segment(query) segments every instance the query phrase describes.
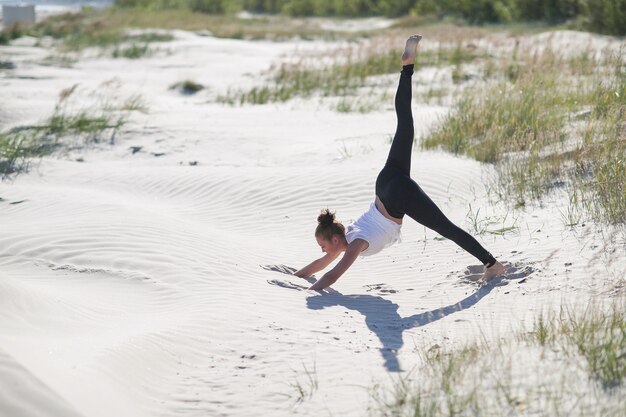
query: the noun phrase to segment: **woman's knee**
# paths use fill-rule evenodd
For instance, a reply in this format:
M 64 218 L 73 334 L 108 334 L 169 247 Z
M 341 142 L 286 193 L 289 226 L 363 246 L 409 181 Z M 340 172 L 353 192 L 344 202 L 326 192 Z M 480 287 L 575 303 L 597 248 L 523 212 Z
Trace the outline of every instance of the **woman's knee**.
M 435 221 L 433 230 L 441 235 L 446 238 L 454 241 L 463 236 L 465 233 L 461 228 L 457 226 L 444 216 L 442 214 L 442 217 Z

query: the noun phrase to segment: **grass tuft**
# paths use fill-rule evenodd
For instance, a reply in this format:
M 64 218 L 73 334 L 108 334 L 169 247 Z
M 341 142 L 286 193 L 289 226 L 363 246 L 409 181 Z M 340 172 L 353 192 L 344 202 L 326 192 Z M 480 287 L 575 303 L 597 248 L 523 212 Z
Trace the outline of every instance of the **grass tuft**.
M 112 53 L 112 58 L 119 58 L 136 59 L 151 55 L 152 51 L 149 47 L 147 43 L 143 44 L 133 43 L 128 46 L 116 46 Z
M 4 179 L 9 178 L 12 174 L 16 174 L 28 169 L 28 158 L 39 155 L 38 149 L 33 148 L 32 142 L 28 141 L 28 137 L 22 134 L 14 134 L 0 133 L 0 178 Z
M 171 90 L 179 90 L 183 94 L 188 95 L 192 95 L 204 89 L 204 86 L 191 80 L 183 80 L 185 81 L 180 81 L 173 84 L 170 87 Z
M 626 303 L 621 298 L 607 310 L 591 304 L 583 313 L 562 312 L 558 315 L 542 315 L 535 322 L 531 333 L 521 332 L 493 343 L 475 342 L 458 349 L 447 351 L 439 346 L 421 351 L 422 365 L 410 373 L 394 379 L 391 385 L 376 385 L 371 395 L 375 405 L 372 410 L 374 415 L 394 417 L 423 416 L 432 417 L 477 415 L 484 416 L 523 415 L 544 415 L 547 411 L 551 415 L 614 417 L 623 415 L 623 395 L 626 389 Z
M 297 404 L 301 403 L 306 400 L 312 398 L 319 386 L 318 381 L 315 362 L 313 364 L 313 368 L 309 370 L 303 362 L 303 366 L 305 378 L 303 382 L 297 377 L 294 382 L 290 383 L 291 387 L 295 390 L 296 394 L 296 402 Z
M 590 375 L 601 383 L 604 388 L 613 388 L 623 383 L 626 379 L 626 315 L 623 308 L 614 307 L 607 313 L 599 312 L 588 308 L 582 317 L 571 317 L 564 325 L 561 330 L 566 336 L 569 342 L 576 347 L 578 351 L 586 360 Z
M 0 45 L 8 45 L 12 40 L 17 39 L 25 35 L 28 28 L 24 25 L 19 23 L 14 23 L 3 28 L 0 32 Z
M 105 139 L 114 144 L 116 135 L 126 122 L 126 112 L 136 110 L 146 110 L 139 96 L 132 96 L 119 106 L 115 106 L 110 103 L 102 103 L 98 106 L 79 110 L 73 110 L 70 104 L 71 98 L 77 90 L 77 85 L 61 91 L 53 114 L 39 125 L 16 127 L 7 132 L 0 132 L 0 177 L 5 179 L 28 169 L 30 160 L 35 157 L 39 157 L 50 154 L 59 149 L 71 149 L 93 143 L 97 143 Z
M 11 70 L 16 68 L 16 66 L 13 62 L 0 60 L 0 70 Z

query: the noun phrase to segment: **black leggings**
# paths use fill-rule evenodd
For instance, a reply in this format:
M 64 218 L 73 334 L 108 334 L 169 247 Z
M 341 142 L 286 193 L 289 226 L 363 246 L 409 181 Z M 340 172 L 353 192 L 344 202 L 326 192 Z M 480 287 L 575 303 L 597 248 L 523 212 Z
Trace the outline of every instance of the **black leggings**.
M 377 177 L 376 186 L 376 193 L 390 215 L 401 219 L 405 214 L 426 227 L 453 241 L 465 250 L 477 258 L 484 264 L 489 266 L 496 262 L 495 258 L 471 236 L 450 221 L 414 180 L 410 179 L 410 172 L 412 149 L 414 138 L 414 129 L 411 109 L 412 91 L 411 79 L 413 72 L 413 65 L 405 65 L 402 70 L 395 100 L 395 106 L 398 122 L 397 128 L 385 166 Z

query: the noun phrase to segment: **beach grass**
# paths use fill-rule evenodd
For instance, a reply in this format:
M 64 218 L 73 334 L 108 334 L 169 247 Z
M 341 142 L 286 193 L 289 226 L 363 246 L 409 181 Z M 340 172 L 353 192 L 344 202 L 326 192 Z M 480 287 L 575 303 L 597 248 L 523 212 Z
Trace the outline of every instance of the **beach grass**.
M 112 49 L 114 57 L 136 58 L 145 55 L 148 43 L 172 41 L 173 35 L 160 32 L 149 32 L 137 34 L 132 34 L 127 31 L 135 26 L 125 25 L 114 12 L 108 9 L 103 9 L 53 15 L 33 25 L 11 25 L 3 29 L 0 33 L 0 45 L 25 35 L 41 38 L 50 37 L 59 41 L 61 52 L 80 51 L 90 48 Z
M 9 25 L 0 30 L 0 45 L 6 45 L 12 40 L 20 38 L 26 34 L 27 26 L 19 23 Z
M 518 219 L 515 215 L 513 215 L 508 211 L 503 215 L 490 215 L 486 216 L 481 214 L 481 208 L 474 210 L 471 204 L 469 204 L 465 222 L 470 233 L 481 236 L 486 234 L 495 235 L 502 235 L 519 232 Z
M 626 305 L 623 298 L 618 298 L 607 308 L 592 304 L 576 314 L 573 309 L 563 309 L 557 313 L 540 315 L 530 331 L 521 330 L 496 342 L 476 341 L 457 349 L 447 350 L 437 344 L 421 350 L 422 364 L 419 368 L 392 380 L 392 384 L 378 384 L 372 390 L 371 416 L 458 416 L 547 415 L 617 417 L 623 414 L 623 396 L 626 390 Z
M 626 203 L 623 192 L 626 181 L 626 135 L 623 121 L 626 113 L 626 78 L 622 54 L 608 53 L 592 60 L 590 51 L 583 51 L 573 58 L 566 59 L 548 49 L 539 55 L 529 56 L 516 55 L 512 61 L 485 66 L 491 78 L 496 81 L 465 90 L 448 116 L 442 120 L 438 127 L 421 139 L 421 146 L 427 149 L 440 148 L 456 154 L 464 154 L 483 162 L 494 164 L 498 174 L 490 191 L 500 200 L 513 201 L 516 206 L 524 206 L 528 202 L 537 200 L 556 187 L 567 188 L 573 207 L 569 213 L 579 212 L 579 208 L 593 220 L 615 224 L 626 223 Z
M 128 112 L 133 111 L 145 111 L 146 107 L 140 96 L 135 95 L 120 103 L 104 102 L 94 106 L 76 109 L 69 105 L 71 95 L 75 93 L 77 85 L 61 91 L 58 101 L 52 114 L 39 124 L 15 127 L 5 132 L 0 132 L 0 176 L 4 179 L 20 173 L 27 170 L 33 158 L 41 157 L 60 150 L 68 151 L 104 141 L 114 144 L 116 135 L 126 123 Z
M 14 134 L 0 133 L 0 178 L 5 179 L 28 168 L 29 157 L 37 156 L 37 152 L 33 149 L 31 144 L 27 142 L 27 136 Z
M 593 310 L 587 310 L 582 318 L 576 319 L 570 314 L 567 321 L 561 327 L 561 333 L 566 335 L 569 344 L 577 347 L 577 352 L 586 359 L 589 374 L 606 388 L 612 388 L 623 384 L 626 377 L 626 316 L 623 309 L 619 309 L 614 306 L 608 313 L 603 313 Z
M 622 301 L 614 304 L 606 311 L 589 306 L 581 313 L 576 314 L 569 310 L 563 310 L 557 315 L 540 315 L 535 324 L 533 330 L 529 335 L 532 340 L 538 342 L 541 346 L 548 347 L 558 344 L 564 352 L 571 356 L 580 355 L 586 362 L 586 369 L 590 377 L 595 379 L 606 389 L 610 389 L 626 383 L 626 309 Z
M 294 381 L 289 383 L 295 393 L 294 397 L 296 404 L 298 404 L 312 398 L 318 389 L 319 385 L 316 366 L 315 361 L 310 369 L 303 363 L 304 378 L 295 377 Z
M 143 44 L 136 43 L 132 43 L 128 46 L 117 46 L 113 49 L 112 56 L 114 58 L 121 58 L 136 59 L 144 57 L 151 55 L 152 51 L 149 47 L 147 43 Z
M 8 70 L 15 69 L 16 67 L 16 66 L 13 62 L 6 60 L 0 60 L 0 70 Z
M 324 97 L 338 97 L 342 98 L 337 107 L 340 112 L 358 111 L 363 112 L 370 111 L 373 107 L 350 101 L 360 88 L 376 85 L 375 77 L 399 72 L 399 57 L 403 51 L 397 47 L 398 42 L 393 43 L 386 37 L 382 37 L 368 45 L 360 44 L 329 52 L 323 57 L 306 57 L 294 63 L 284 63 L 271 70 L 264 84 L 247 89 L 232 89 L 218 98 L 219 102 L 235 105 L 254 104 L 263 104 L 275 102 L 284 102 L 296 97 L 307 98 L 317 95 Z M 416 62 L 416 67 L 458 65 L 476 60 L 479 56 L 472 50 L 464 47 L 459 43 L 453 46 L 441 46 L 434 50 L 428 50 L 420 53 Z M 320 59 L 328 61 L 324 66 L 319 65 Z

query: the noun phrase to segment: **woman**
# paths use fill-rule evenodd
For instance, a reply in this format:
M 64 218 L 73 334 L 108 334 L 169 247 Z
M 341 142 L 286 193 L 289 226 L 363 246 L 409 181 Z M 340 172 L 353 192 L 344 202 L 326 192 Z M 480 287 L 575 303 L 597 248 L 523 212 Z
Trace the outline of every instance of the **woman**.
M 321 290 L 333 284 L 354 262 L 359 255 L 366 256 L 375 254 L 398 240 L 403 217 L 407 215 L 419 223 L 435 231 L 454 242 L 481 261 L 485 266 L 485 271 L 481 279 L 482 283 L 504 273 L 504 266 L 499 262 L 471 236 L 448 220 L 440 210 L 410 176 L 410 167 L 414 130 L 411 108 L 412 90 L 411 81 L 418 45 L 422 37 L 418 34 L 408 37 L 402 59 L 403 66 L 395 99 L 395 106 L 398 122 L 397 128 L 385 166 L 379 174 L 376 183 L 376 198 L 367 211 L 346 229 L 335 219 L 335 215 L 328 210 L 323 210 L 319 217 L 315 235 L 317 241 L 325 255 L 294 273 L 298 277 L 307 277 L 325 268 L 343 252 L 343 256 L 336 266 L 326 273 L 308 289 Z

